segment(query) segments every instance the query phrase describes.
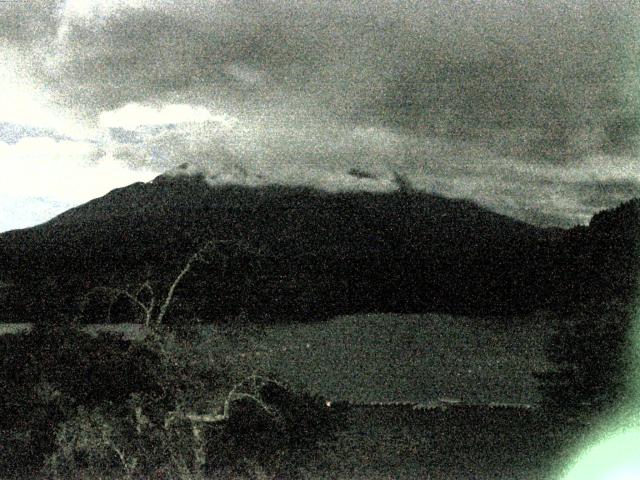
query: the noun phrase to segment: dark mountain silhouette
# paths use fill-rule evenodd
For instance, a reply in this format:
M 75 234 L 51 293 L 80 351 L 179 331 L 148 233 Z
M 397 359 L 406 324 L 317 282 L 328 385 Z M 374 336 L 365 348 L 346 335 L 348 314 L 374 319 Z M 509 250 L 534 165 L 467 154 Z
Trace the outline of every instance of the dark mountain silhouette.
M 596 214 L 590 226 L 567 230 L 535 227 L 483 209 L 469 201 L 448 199 L 404 188 L 392 193 L 351 192 L 331 193 L 308 188 L 277 186 L 210 186 L 202 176 L 162 176 L 149 183 L 132 184 L 68 211 L 43 225 L 0 235 L 0 279 L 13 286 L 3 289 L 3 321 L 52 321 L 72 315 L 84 294 L 97 286 L 136 286 L 148 278 L 158 284 L 174 278 L 188 257 L 208 239 L 238 240 L 243 246 L 225 245 L 225 258 L 199 265 L 179 287 L 171 318 L 198 316 L 207 322 L 244 312 L 251 315 L 304 320 L 365 311 L 422 312 L 433 311 L 476 314 L 507 314 L 543 308 L 562 309 L 587 297 L 631 294 L 637 277 L 638 201 L 632 201 L 612 211 Z M 90 320 L 101 321 L 104 311 L 98 308 Z

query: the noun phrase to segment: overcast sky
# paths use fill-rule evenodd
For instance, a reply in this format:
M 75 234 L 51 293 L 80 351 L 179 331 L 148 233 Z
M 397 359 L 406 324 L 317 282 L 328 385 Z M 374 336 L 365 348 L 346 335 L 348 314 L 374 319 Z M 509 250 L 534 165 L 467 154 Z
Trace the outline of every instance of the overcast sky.
M 0 3 L 0 231 L 32 225 L 117 187 L 151 178 L 186 161 L 205 171 L 212 182 L 308 184 L 327 189 L 394 189 L 393 171 L 407 176 L 416 188 L 472 199 L 496 211 L 538 224 L 570 225 L 587 222 L 592 213 L 640 194 L 640 38 L 638 5 L 634 0 L 505 1 L 501 0 L 418 1 L 262 0 L 13 0 Z M 354 168 L 367 175 L 349 175 Z

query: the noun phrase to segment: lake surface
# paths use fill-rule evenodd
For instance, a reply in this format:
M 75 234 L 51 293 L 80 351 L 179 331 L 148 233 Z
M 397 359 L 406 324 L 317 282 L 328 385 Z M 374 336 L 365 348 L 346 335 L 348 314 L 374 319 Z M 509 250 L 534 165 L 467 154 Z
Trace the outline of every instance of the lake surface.
M 406 315 L 370 314 L 339 317 L 325 322 L 269 326 L 261 330 L 244 352 L 258 369 L 270 373 L 295 386 L 302 387 L 331 399 L 359 402 L 381 402 L 400 401 L 427 402 L 442 398 L 452 398 L 467 402 L 493 402 L 538 403 L 539 397 L 532 371 L 547 369 L 542 349 L 551 329 L 550 321 L 542 316 L 511 320 L 434 314 Z M 130 338 L 142 336 L 143 331 L 138 324 L 89 325 L 86 330 L 120 332 Z M 0 333 L 14 333 L 28 329 L 29 324 L 0 324 Z M 214 334 L 214 326 L 203 326 L 203 335 Z

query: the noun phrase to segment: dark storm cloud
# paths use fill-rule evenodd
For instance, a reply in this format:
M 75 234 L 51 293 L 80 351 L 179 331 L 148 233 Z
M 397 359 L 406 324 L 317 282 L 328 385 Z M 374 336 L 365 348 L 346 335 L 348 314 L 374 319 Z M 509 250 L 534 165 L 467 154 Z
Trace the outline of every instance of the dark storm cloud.
M 588 181 L 584 181 L 577 184 L 577 190 L 582 199 L 582 203 L 597 210 L 602 210 L 612 208 L 618 205 L 629 198 L 640 197 L 640 183 L 629 179 L 610 179 L 612 180 Z
M 30 45 L 45 38 L 53 36 L 57 30 L 60 16 L 60 8 L 63 3 L 62 0 L 40 0 L 20 1 L 11 0 L 0 2 L 0 39 L 5 39 L 25 45 Z
M 89 120 L 133 102 L 148 105 L 180 104 L 205 106 L 215 115 L 228 115 L 238 121 L 222 131 L 216 122 L 183 125 L 172 131 L 111 130 L 115 156 L 132 164 L 168 168 L 185 162 L 215 164 L 224 177 L 245 170 L 289 182 L 316 175 L 310 182 L 354 185 L 379 179 L 384 189 L 395 170 L 411 178 L 416 187 L 471 199 L 508 214 L 535 221 L 568 224 L 585 219 L 599 205 L 637 191 L 613 186 L 602 191 L 602 200 L 590 188 L 609 177 L 599 169 L 591 181 L 577 174 L 576 165 L 598 170 L 596 163 L 621 158 L 618 166 L 633 164 L 640 141 L 640 57 L 637 4 L 634 0 L 510 1 L 503 0 L 417 1 L 374 0 L 366 2 L 339 0 L 275 2 L 264 0 L 219 0 L 143 1 L 123 0 L 116 9 L 104 0 L 92 15 L 58 7 L 58 2 L 39 2 L 32 16 L 23 6 L 1 6 L 8 17 L 0 20 L 1 35 L 31 51 L 33 71 L 61 103 L 84 113 Z M 628 171 L 614 178 L 635 185 L 639 179 Z M 8 34 L 7 26 L 27 33 Z
M 318 107 L 352 123 L 379 123 L 428 135 L 486 141 L 501 155 L 561 159 L 581 155 L 584 149 L 618 151 L 633 147 L 640 127 L 638 102 L 628 98 L 629 72 L 638 52 L 634 34 L 634 2 L 501 2 L 393 2 L 380 0 L 359 5 L 345 1 L 285 2 L 247 1 L 161 3 L 143 8 L 120 9 L 102 18 L 67 17 L 65 43 L 51 48 L 41 73 L 73 102 L 98 110 L 171 94 L 211 99 L 247 110 L 286 99 L 302 110 Z M 51 1 L 42 12 L 53 11 Z
M 313 40 L 298 34 L 272 11 L 236 6 L 225 12 L 211 2 L 209 14 L 199 15 L 189 9 L 179 9 L 170 7 L 121 10 L 98 21 L 94 18 L 68 18 L 63 41 L 44 51 L 46 60 L 39 73 L 63 95 L 69 94 L 67 100 L 97 111 L 115 107 L 127 102 L 161 98 L 166 93 L 217 100 L 221 98 L 235 103 L 247 96 L 255 102 L 265 100 L 273 90 L 295 88 L 290 78 L 297 70 L 296 63 L 307 71 L 314 67 Z M 267 87 L 260 81 L 263 74 L 276 76 Z
M 510 156 L 562 160 L 584 154 L 585 150 L 620 149 L 638 133 L 638 103 L 625 99 L 630 87 L 628 76 L 637 60 L 633 25 L 623 15 L 632 12 L 631 5 L 583 3 L 577 2 L 574 11 L 548 1 L 547 11 L 539 11 L 533 2 L 524 17 L 514 17 L 498 25 L 484 18 L 475 35 L 476 45 L 461 46 L 464 53 L 456 55 L 453 45 L 427 41 L 416 48 L 402 61 L 389 81 L 382 102 L 373 105 L 388 122 L 448 137 L 487 140 L 498 153 Z

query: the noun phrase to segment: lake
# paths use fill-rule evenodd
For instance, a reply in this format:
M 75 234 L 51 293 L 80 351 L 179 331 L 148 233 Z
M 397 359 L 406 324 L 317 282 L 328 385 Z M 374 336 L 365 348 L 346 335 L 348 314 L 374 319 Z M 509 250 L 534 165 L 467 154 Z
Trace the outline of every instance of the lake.
M 438 314 L 404 315 L 386 314 L 367 314 L 339 317 L 328 321 L 306 324 L 301 323 L 267 326 L 256 335 L 245 353 L 259 370 L 270 372 L 282 380 L 334 400 L 346 400 L 356 402 L 387 402 L 396 401 L 427 402 L 443 398 L 450 398 L 472 403 L 503 402 L 536 404 L 540 398 L 531 372 L 548 368 L 543 353 L 543 346 L 551 330 L 551 320 L 542 314 L 514 319 L 479 318 Z M 89 332 L 103 331 L 121 332 L 129 338 L 140 337 L 143 331 L 139 325 L 131 324 L 91 325 L 85 327 Z M 29 324 L 0 324 L 0 333 L 14 333 L 28 329 Z M 216 326 L 202 326 L 202 335 L 214 334 Z

